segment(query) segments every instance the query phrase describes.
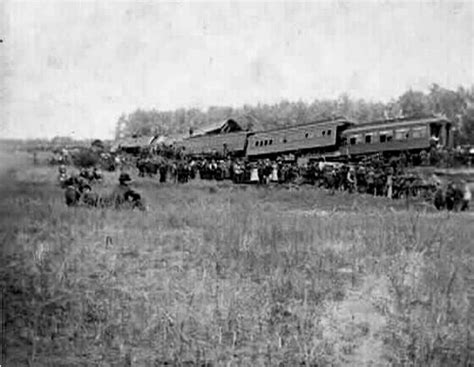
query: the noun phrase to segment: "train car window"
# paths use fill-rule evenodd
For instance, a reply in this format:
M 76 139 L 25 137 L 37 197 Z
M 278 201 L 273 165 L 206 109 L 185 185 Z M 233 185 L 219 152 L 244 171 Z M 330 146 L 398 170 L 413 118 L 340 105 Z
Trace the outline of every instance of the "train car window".
M 365 139 L 365 143 L 370 144 L 372 141 L 372 134 L 366 134 Z
M 325 136 L 326 135 L 326 131 L 324 129 L 322 132 L 322 136 Z
M 305 138 L 308 138 L 309 137 L 309 133 L 305 133 Z
M 328 136 L 331 135 L 331 130 L 328 130 L 327 133 Z
M 392 140 L 393 131 L 380 131 L 379 134 L 379 142 L 382 143 L 388 142 Z
M 350 140 L 350 145 L 354 145 L 358 142 L 357 141 L 356 137 L 351 137 Z
M 404 140 L 408 138 L 409 137 L 408 130 L 409 129 L 399 129 L 395 131 L 395 139 L 398 140 Z
M 255 146 L 258 146 L 258 141 L 256 141 L 255 144 Z
M 268 144 L 268 140 L 265 140 L 264 143 L 265 146 L 269 145 Z
M 270 139 L 269 141 L 269 145 L 272 145 L 273 139 Z
M 284 143 L 288 142 L 287 141 L 286 137 L 282 139 L 282 142 Z
M 416 127 L 418 128 L 414 128 L 412 132 L 413 138 L 422 138 L 426 136 L 426 127 Z

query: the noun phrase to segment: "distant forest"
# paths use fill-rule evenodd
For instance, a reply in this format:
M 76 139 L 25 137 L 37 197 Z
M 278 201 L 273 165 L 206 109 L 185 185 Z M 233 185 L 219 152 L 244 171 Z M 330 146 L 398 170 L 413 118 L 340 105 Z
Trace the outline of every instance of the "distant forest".
M 456 127 L 455 140 L 456 144 L 474 144 L 474 85 L 467 89 L 460 86 L 457 90 L 446 89 L 434 83 L 427 94 L 421 91 L 409 90 L 404 93 L 398 98 L 387 103 L 368 101 L 361 99 L 354 99 L 345 93 L 337 99 L 317 99 L 310 103 L 300 101 L 292 102 L 285 100 L 275 104 L 267 104 L 247 105 L 237 108 L 222 106 L 213 106 L 204 111 L 196 108 L 169 111 L 147 110 L 139 109 L 127 115 L 123 114 L 118 120 L 116 126 L 116 137 L 128 137 L 134 135 L 170 135 L 188 132 L 190 128 L 197 129 L 203 126 L 221 121 L 233 116 L 249 115 L 257 119 L 263 128 L 269 128 L 299 124 L 341 115 L 358 122 L 365 122 L 403 116 L 417 116 L 429 114 L 441 114 L 452 120 Z

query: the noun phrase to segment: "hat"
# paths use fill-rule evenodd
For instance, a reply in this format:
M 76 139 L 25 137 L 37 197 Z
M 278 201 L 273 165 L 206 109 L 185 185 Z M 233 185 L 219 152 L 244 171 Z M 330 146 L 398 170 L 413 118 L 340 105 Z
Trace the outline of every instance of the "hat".
M 119 182 L 122 183 L 131 182 L 132 180 L 129 174 L 127 173 L 121 173 L 119 177 Z

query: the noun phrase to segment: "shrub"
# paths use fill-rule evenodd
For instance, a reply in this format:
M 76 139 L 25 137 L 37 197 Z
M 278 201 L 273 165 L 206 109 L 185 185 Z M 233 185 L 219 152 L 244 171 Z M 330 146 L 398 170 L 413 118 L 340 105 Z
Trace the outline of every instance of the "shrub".
M 98 164 L 100 160 L 98 154 L 94 152 L 89 150 L 81 150 L 81 151 L 77 153 L 72 157 L 73 161 L 74 164 L 78 167 L 82 168 L 86 168 L 94 166 Z

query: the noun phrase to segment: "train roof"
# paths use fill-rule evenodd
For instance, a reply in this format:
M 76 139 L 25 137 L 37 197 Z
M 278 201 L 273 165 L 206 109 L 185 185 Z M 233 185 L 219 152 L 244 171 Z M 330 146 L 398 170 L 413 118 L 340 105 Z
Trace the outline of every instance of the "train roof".
M 261 123 L 255 117 L 250 114 L 241 114 L 239 115 L 232 116 L 222 121 L 215 122 L 204 126 L 198 127 L 197 126 L 192 136 L 212 135 L 242 131 L 256 131 L 261 129 Z
M 421 117 L 417 117 L 397 118 L 385 120 L 382 120 L 364 123 L 354 125 L 345 131 L 344 133 L 352 133 L 356 132 L 369 130 L 373 129 L 395 127 L 406 127 L 423 124 L 436 122 L 443 123 L 447 123 L 451 122 L 446 118 L 437 116 L 425 116 Z
M 318 120 L 306 123 L 293 125 L 288 125 L 283 127 L 279 127 L 275 128 L 256 131 L 256 133 L 264 133 L 284 130 L 304 127 L 306 126 L 310 126 L 318 124 L 328 124 L 330 123 L 339 125 L 337 126 L 343 125 L 347 125 L 345 124 L 353 125 L 354 123 L 345 117 L 341 116 L 337 116 L 337 117 Z

